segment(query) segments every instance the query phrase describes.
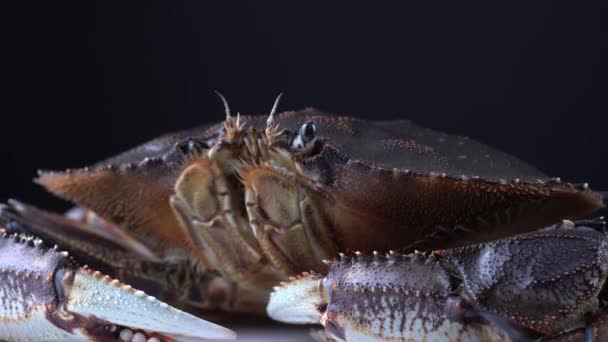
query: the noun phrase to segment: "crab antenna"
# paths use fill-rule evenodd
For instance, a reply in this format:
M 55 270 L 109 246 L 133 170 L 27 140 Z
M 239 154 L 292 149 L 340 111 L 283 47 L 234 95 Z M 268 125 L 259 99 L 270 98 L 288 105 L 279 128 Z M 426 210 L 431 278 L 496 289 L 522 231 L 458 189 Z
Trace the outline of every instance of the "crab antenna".
M 224 105 L 225 108 L 226 118 L 227 121 L 230 121 L 231 119 L 230 109 L 228 103 L 226 99 L 221 93 L 216 90 L 214 90 L 215 94 L 219 96 Z
M 273 125 L 274 121 L 274 114 L 275 114 L 280 100 L 283 94 L 282 91 L 276 98 L 267 120 L 267 127 L 271 127 Z

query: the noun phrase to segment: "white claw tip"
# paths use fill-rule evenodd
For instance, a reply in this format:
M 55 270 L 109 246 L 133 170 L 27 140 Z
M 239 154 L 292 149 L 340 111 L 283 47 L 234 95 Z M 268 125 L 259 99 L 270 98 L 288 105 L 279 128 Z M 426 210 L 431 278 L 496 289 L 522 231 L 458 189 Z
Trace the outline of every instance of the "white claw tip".
M 294 280 L 275 289 L 267 306 L 267 313 L 273 319 L 285 323 L 300 324 L 319 323 L 321 316 L 317 308 L 322 300 L 319 294 L 319 279 L 306 277 Z

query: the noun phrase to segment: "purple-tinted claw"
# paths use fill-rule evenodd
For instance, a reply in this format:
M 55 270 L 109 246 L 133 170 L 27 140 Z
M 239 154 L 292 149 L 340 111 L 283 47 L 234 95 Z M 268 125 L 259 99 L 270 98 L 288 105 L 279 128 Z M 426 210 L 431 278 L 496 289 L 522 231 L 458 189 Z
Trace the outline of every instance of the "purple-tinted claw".
M 120 341 L 145 342 L 216 339 L 234 339 L 237 335 L 230 330 L 195 317 L 172 307 L 142 292 L 100 273 L 75 265 L 66 252 L 46 248 L 39 239 L 17 234 L 10 235 L 4 234 L 0 240 L 0 321 L 0 340 L 15 341 L 65 341 L 69 340 L 90 341 Z
M 575 341 L 605 341 L 608 336 L 608 238 L 603 221 L 568 222 L 539 231 L 490 242 L 431 253 L 373 255 L 367 256 L 359 253 L 354 257 L 344 257 L 329 263 L 330 269 L 327 276 L 305 275 L 276 288 L 270 299 L 267 310 L 272 319 L 290 323 L 322 323 L 327 335 L 338 341 Z

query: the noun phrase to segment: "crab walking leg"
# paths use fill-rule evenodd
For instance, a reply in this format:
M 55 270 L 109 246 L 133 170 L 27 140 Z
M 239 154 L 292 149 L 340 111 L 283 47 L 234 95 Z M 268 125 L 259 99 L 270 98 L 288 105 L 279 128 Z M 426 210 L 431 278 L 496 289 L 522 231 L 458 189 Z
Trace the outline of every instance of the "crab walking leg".
M 232 339 L 236 337 L 234 332 L 176 309 L 142 292 L 98 272 L 75 265 L 67 253 L 44 247 L 42 240 L 22 234 L 4 234 L 0 238 L 0 339 L 10 341 L 104 341 L 113 340 L 122 334 L 121 338 L 131 336 L 141 341 L 162 341 L 216 339 Z
M 201 264 L 199 259 L 186 258 L 177 253 L 169 260 L 159 260 L 155 255 L 149 256 L 151 252 L 135 238 L 122 231 L 117 234 L 106 236 L 100 232 L 95 232 L 95 222 L 81 221 L 79 217 L 71 218 L 45 211 L 11 199 L 7 205 L 0 204 L 0 227 L 3 220 L 10 233 L 26 233 L 43 239 L 47 245 L 57 244 L 61 249 L 70 251 L 70 255 L 81 263 L 128 284 L 136 284 L 139 289 L 146 291 L 162 300 L 172 303 L 178 303 L 205 310 L 214 310 L 220 308 L 228 310 L 233 309 L 229 304 L 236 304 L 239 310 L 262 311 L 265 306 L 270 289 L 279 281 L 270 282 L 265 288 L 254 288 L 249 292 L 244 292 L 253 287 L 243 289 L 240 282 L 235 286 L 226 279 L 213 272 L 208 272 L 205 264 Z M 103 228 L 112 223 L 103 221 Z
M 322 323 L 327 335 L 339 341 L 439 341 L 448 340 L 485 341 L 535 341 L 542 338 L 569 341 L 583 335 L 588 340 L 603 340 L 608 333 L 605 326 L 608 314 L 606 280 L 608 273 L 608 238 L 603 221 L 586 221 L 578 226 L 569 221 L 538 231 L 491 242 L 432 253 L 416 253 L 405 255 L 390 253 L 385 256 L 375 253 L 370 256 L 343 257 L 329 263 L 330 271 L 326 277 L 312 272 L 305 274 L 275 288 L 266 311 L 273 319 L 290 323 Z

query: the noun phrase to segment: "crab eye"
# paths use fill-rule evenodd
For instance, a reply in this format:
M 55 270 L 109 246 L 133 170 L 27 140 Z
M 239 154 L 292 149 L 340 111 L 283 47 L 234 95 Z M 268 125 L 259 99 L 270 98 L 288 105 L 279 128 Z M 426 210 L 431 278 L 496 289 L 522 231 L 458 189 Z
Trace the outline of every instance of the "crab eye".
M 314 122 L 309 121 L 303 124 L 300 128 L 297 134 L 292 141 L 291 146 L 293 150 L 298 151 L 305 154 L 310 152 L 314 146 L 316 139 L 316 134 L 317 128 Z
M 301 126 L 299 133 L 305 141 L 310 141 L 315 138 L 316 132 L 316 125 L 312 122 L 308 122 Z

